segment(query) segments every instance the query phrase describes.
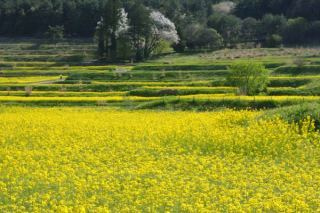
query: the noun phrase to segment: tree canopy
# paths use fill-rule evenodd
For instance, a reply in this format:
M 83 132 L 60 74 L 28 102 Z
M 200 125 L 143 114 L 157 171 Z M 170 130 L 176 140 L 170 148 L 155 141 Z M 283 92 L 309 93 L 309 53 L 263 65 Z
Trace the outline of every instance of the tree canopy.
M 49 31 L 52 35 L 52 27 L 60 26 L 64 34 L 57 37 L 93 37 L 98 31 L 112 40 L 107 45 L 102 43 L 107 40 L 99 40 L 100 52 L 110 51 L 114 53 L 118 43 L 114 41 L 120 39 L 119 32 L 124 30 L 122 26 L 134 27 L 143 26 L 146 31 L 149 19 L 156 16 L 161 20 L 160 14 L 167 19 L 162 19 L 172 31 L 176 30 L 178 36 L 175 40 L 179 37 L 179 42 L 174 44 L 175 49 L 181 51 L 186 50 L 216 48 L 222 42 L 223 46 L 230 47 L 246 42 L 259 43 L 267 47 L 278 45 L 299 45 L 311 43 L 320 43 L 320 1 L 316 0 L 0 0 L 0 36 L 32 36 L 43 37 L 47 36 Z M 125 14 L 128 19 L 128 24 L 118 22 Z M 98 22 L 108 28 L 109 32 L 104 32 Z M 161 28 L 162 37 L 171 35 Z M 144 32 L 146 41 L 151 42 L 151 37 Z M 142 10 L 143 6 L 152 15 L 147 15 Z M 134 29 L 128 29 L 128 34 L 132 35 Z M 157 29 L 149 26 L 149 30 L 153 31 Z M 144 54 L 148 54 L 148 50 L 144 48 Z M 139 42 L 135 39 L 136 48 Z M 122 48 L 127 44 L 120 43 Z M 114 26 L 111 30 L 107 26 Z

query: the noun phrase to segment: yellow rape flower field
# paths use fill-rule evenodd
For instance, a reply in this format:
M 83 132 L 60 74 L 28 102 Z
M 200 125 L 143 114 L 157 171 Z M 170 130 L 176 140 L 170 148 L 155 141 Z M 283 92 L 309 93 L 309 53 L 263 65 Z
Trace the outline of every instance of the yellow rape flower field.
M 239 111 L 207 112 L 202 113 L 188 112 L 119 111 L 102 108 L 44 108 L 0 107 L 0 212 L 218 212 L 315 212 L 320 210 L 320 134 L 312 129 L 309 121 L 305 121 L 301 129 L 278 119 L 271 121 L 258 119 L 260 112 Z

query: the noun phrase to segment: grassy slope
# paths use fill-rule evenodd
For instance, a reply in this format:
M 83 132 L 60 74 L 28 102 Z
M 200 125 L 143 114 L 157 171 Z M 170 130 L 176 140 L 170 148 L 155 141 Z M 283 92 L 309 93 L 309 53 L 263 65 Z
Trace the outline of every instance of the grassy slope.
M 154 101 L 147 98 L 159 99 L 163 96 L 177 96 L 179 100 L 183 96 L 191 95 L 201 103 L 194 106 L 203 104 L 203 100 L 198 97 L 216 95 L 229 96 L 236 92 L 235 88 L 229 88 L 224 79 L 228 72 L 228 66 L 235 61 L 244 60 L 252 60 L 264 63 L 272 72 L 271 82 L 265 95 L 278 96 L 301 96 L 302 101 L 309 99 L 308 96 L 320 95 L 319 79 L 320 75 L 320 51 L 316 49 L 260 49 L 238 50 L 223 50 L 210 53 L 188 54 L 173 54 L 138 64 L 122 66 L 110 65 L 90 65 L 86 62 L 93 60 L 95 47 L 91 42 L 75 42 L 52 44 L 30 41 L 24 41 L 18 42 L 13 41 L 0 44 L 0 66 L 1 70 L 0 87 L 1 103 L 8 103 L 41 103 L 53 103 L 82 105 L 83 104 L 96 104 L 101 98 L 113 96 L 140 96 L 141 100 L 152 101 L 144 106 L 155 106 Z M 297 67 L 292 63 L 296 57 L 304 58 L 306 64 L 302 67 Z M 243 99 L 240 106 L 254 106 Z M 216 104 L 216 99 L 212 105 L 229 105 L 225 103 Z M 91 101 L 82 99 L 84 97 L 91 97 Z M 266 104 L 266 107 L 279 105 L 275 104 Z M 60 76 L 66 80 L 59 83 Z M 234 107 L 238 105 L 233 102 L 229 106 Z M 183 105 L 192 103 L 185 100 Z M 32 96 L 28 98 L 17 98 L 24 96 Z M 78 96 L 78 102 L 74 101 Z M 239 98 L 233 97 L 234 101 Z M 58 98 L 63 96 L 63 100 Z M 132 98 L 133 103 L 136 98 Z

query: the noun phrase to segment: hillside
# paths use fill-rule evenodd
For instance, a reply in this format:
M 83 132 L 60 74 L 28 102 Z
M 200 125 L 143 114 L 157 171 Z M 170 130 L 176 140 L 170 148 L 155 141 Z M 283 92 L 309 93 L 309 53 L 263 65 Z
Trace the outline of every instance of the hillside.
M 320 48 L 282 48 L 226 49 L 196 53 L 169 53 L 140 62 L 132 63 L 107 63 L 96 59 L 96 44 L 89 40 L 67 40 L 55 43 L 36 39 L 7 40 L 0 41 L 0 212 L 232 212 L 317 212 L 320 208 L 319 180 L 320 104 Z M 226 78 L 231 73 L 230 66 L 240 61 L 262 63 L 270 72 L 270 82 L 266 90 L 255 96 L 240 96 L 237 88 L 230 86 Z
M 97 105 L 136 108 L 156 108 L 171 107 L 181 109 L 195 108 L 205 110 L 218 107 L 255 108 L 271 108 L 279 106 L 319 100 L 320 90 L 319 86 L 320 72 L 320 49 L 297 48 L 222 50 L 213 52 L 194 54 L 172 54 L 142 63 L 123 65 L 103 65 L 91 64 L 94 60 L 95 44 L 88 42 L 75 42 L 52 44 L 37 42 L 30 40 L 22 42 L 3 42 L 0 46 L 0 60 L 1 74 L 0 83 L 1 95 L 0 99 L 1 103 L 36 105 Z M 236 88 L 229 86 L 225 80 L 229 72 L 228 66 L 236 61 L 248 61 L 246 60 L 261 62 L 272 72 L 268 89 L 265 93 L 254 97 L 237 96 Z

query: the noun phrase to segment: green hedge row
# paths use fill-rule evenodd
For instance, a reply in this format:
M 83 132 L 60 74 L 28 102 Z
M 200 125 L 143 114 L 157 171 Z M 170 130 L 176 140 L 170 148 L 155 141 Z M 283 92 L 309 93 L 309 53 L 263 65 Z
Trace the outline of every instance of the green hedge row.
M 269 85 L 271 87 L 299 87 L 307 84 L 312 82 L 312 80 L 310 79 L 300 78 L 302 79 L 292 78 L 293 79 L 287 78 L 281 78 L 277 79 L 271 79 Z
M 289 88 L 280 88 L 274 89 L 270 88 L 272 89 L 268 89 L 268 95 L 275 96 L 316 96 L 320 95 L 320 89 L 316 89 L 310 90 L 312 89 L 307 89 Z
M 154 65 L 143 65 L 134 67 L 133 70 L 142 70 L 157 71 L 161 71 L 166 70 L 166 71 L 170 70 L 174 71 L 183 70 L 226 70 L 228 66 L 228 64 L 219 64 L 203 65 L 199 65 L 193 64 L 191 65 L 158 65 L 160 66 Z
M 307 101 L 299 100 L 284 100 L 280 101 L 272 99 L 268 100 L 244 100 L 238 99 L 232 100 L 228 99 L 224 100 L 223 99 L 215 100 L 210 100 L 184 99 L 180 99 L 174 98 L 176 99 L 165 99 L 147 102 L 148 103 L 143 103 L 137 106 L 136 109 L 159 109 L 182 110 L 193 110 L 206 111 L 213 110 L 219 108 L 245 109 L 270 109 L 285 106 L 289 106 L 304 103 Z
M 220 94 L 235 93 L 236 91 L 234 90 L 237 90 L 232 88 L 228 89 L 224 88 L 223 89 L 211 88 L 208 87 L 208 89 L 189 89 L 185 90 L 173 89 L 145 89 L 145 88 L 133 90 L 128 92 L 129 95 L 133 96 L 152 97 L 172 96 L 194 95 L 199 94 Z
M 183 70 L 187 70 L 185 71 L 192 70 L 227 70 L 229 65 L 229 63 L 227 64 L 207 64 L 203 65 L 199 64 L 179 65 L 142 65 L 134 67 L 133 70 L 143 70 L 156 71 L 160 71 L 167 70 L 165 71 Z M 267 62 L 263 64 L 269 69 L 277 68 L 277 67 L 285 65 L 283 64 L 285 63 L 273 62 Z
M 198 71 L 194 72 L 190 71 L 184 72 L 177 71 L 167 72 L 158 72 L 138 71 L 122 73 L 106 72 L 102 72 L 92 73 L 94 72 L 71 74 L 66 80 L 88 80 L 105 81 L 124 80 L 122 81 L 131 80 L 135 80 L 137 81 L 142 80 L 146 81 L 171 80 L 175 81 L 176 80 L 205 80 L 210 79 L 221 76 L 222 77 L 227 75 L 229 71 L 223 70 L 219 70 L 215 71 Z
M 320 74 L 320 65 L 306 65 L 301 67 L 295 66 L 283 66 L 279 67 L 274 70 L 274 74 L 289 74 L 293 75 L 306 74 Z

